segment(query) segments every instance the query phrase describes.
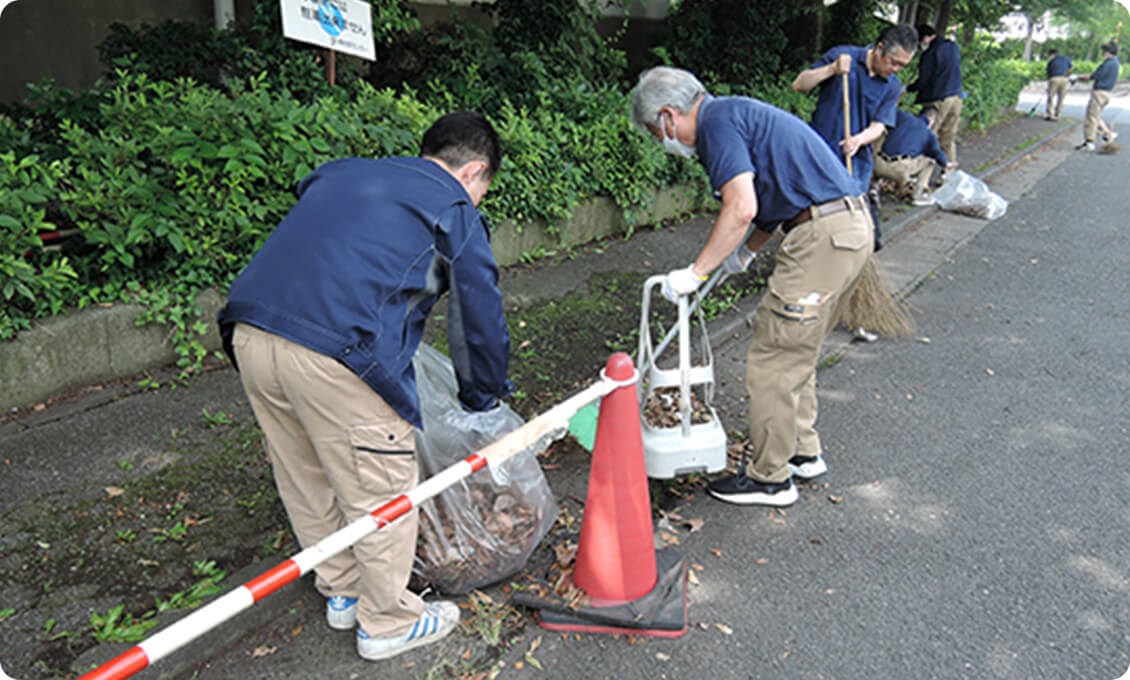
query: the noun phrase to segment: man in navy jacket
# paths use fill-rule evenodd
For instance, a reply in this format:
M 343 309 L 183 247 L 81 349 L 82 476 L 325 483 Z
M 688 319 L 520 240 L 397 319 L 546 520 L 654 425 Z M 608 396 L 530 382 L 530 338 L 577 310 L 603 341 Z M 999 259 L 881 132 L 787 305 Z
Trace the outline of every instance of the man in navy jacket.
M 1083 80 L 1093 80 L 1093 88 L 1084 117 L 1084 142 L 1075 148 L 1091 152 L 1095 150 L 1094 142 L 1096 137 L 1096 132 L 1101 132 L 1106 142 L 1112 142 L 1119 135 L 1102 120 L 1102 112 L 1110 101 L 1111 93 L 1120 73 L 1120 63 L 1116 56 L 1118 52 L 1118 45 L 1112 42 L 1102 46 L 1101 50 L 1104 60 L 1092 74 L 1080 76 Z
M 1046 111 L 1046 120 L 1057 121 L 1062 111 L 1063 104 L 1069 85 L 1069 79 L 1073 66 L 1071 59 L 1067 56 L 1059 54 L 1057 50 L 1053 49 L 1049 51 L 1050 58 L 1046 66 L 1046 75 L 1048 83 Z
M 917 93 L 917 104 L 932 105 L 938 112 L 933 128 L 943 149 L 950 161 L 957 161 L 956 140 L 963 102 L 962 95 L 961 52 L 959 46 L 951 40 L 939 37 L 933 27 L 927 24 L 917 26 L 922 53 L 920 57 L 918 79 L 906 89 Z
M 227 304 L 218 314 L 226 352 L 235 365 L 261 428 L 280 494 L 299 543 L 306 548 L 417 485 L 413 427 L 422 427 L 412 362 L 431 308 L 442 293 L 449 292 L 448 328 L 450 352 L 458 380 L 460 401 L 470 412 L 492 409 L 513 389 L 507 378 L 509 339 L 487 227 L 477 208 L 501 162 L 501 146 L 496 132 L 480 113 L 458 112 L 440 118 L 423 136 L 420 156 L 383 159 L 348 158 L 325 163 L 298 185 L 298 202 L 231 286 Z M 382 659 L 443 638 L 459 623 L 459 609 L 449 601 L 426 602 L 407 588 L 416 548 L 417 516 L 414 509 L 403 519 L 364 538 L 315 567 L 317 588 L 327 599 L 327 623 L 337 630 L 356 630 L 357 652 L 365 659 Z

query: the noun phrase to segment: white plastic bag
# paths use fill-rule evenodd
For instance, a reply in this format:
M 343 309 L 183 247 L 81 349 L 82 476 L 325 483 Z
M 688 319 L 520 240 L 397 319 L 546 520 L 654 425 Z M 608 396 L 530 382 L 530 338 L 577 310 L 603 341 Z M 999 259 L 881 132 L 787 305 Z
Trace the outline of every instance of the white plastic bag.
M 463 479 L 419 507 L 419 535 L 413 571 L 443 593 L 460 594 L 501 580 L 519 571 L 555 521 L 559 511 L 536 455 L 545 450 L 552 439 L 548 437 L 499 464 Z M 489 412 L 466 412 L 458 400 L 456 377 L 449 358 L 428 345 L 421 344 L 413 361 L 424 429 L 416 431 L 416 454 L 422 480 L 467 457 L 524 424 L 524 420 L 504 403 Z
M 1007 210 L 1008 202 L 998 194 L 994 193 L 983 181 L 961 170 L 957 170 L 948 174 L 947 178 L 943 185 L 933 192 L 933 198 L 942 210 L 989 220 L 994 220 L 1004 215 Z

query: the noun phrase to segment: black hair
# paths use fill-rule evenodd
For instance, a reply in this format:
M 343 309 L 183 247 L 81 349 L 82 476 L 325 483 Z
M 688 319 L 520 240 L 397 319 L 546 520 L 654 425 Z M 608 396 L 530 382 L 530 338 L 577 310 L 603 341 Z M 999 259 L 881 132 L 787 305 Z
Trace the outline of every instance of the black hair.
M 909 53 L 913 53 L 918 47 L 919 40 L 917 30 L 908 24 L 899 24 L 886 27 L 879 35 L 877 42 L 883 45 L 883 55 L 890 54 L 894 49 L 899 48 Z
M 1113 42 L 1103 45 L 1101 49 L 1105 51 L 1114 56 L 1118 54 L 1119 50 L 1117 44 Z
M 923 23 L 916 26 L 916 30 L 919 41 L 920 41 L 928 37 L 936 36 L 936 31 L 931 25 Z
M 1048 55 L 1051 56 L 1057 55 L 1058 53 L 1059 52 L 1055 49 L 1053 48 L 1048 51 Z
M 493 178 L 499 169 L 502 156 L 502 148 L 500 138 L 488 120 L 481 113 L 469 111 L 458 111 L 441 116 L 425 133 L 422 140 L 419 155 L 432 157 L 440 160 L 453 169 L 457 169 L 469 162 L 480 160 L 487 162 L 486 174 L 488 179 Z

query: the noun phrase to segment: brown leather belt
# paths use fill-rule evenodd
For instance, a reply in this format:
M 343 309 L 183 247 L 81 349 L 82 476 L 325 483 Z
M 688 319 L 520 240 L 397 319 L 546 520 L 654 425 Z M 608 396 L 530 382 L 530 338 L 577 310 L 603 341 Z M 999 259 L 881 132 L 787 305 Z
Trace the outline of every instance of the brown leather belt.
M 805 209 L 789 220 L 782 223 L 782 230 L 787 233 L 796 227 L 811 220 L 845 211 L 853 208 L 862 211 L 868 209 L 865 199 L 861 196 L 846 197 L 818 205 L 811 206 Z

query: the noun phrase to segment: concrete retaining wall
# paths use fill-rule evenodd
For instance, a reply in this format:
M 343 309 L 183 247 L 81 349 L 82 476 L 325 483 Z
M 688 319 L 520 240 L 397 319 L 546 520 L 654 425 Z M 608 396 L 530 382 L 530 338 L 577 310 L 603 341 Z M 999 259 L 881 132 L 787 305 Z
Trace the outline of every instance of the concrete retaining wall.
M 175 363 L 178 358 L 172 344 L 173 335 L 169 327 L 157 324 L 135 325 L 142 309 L 136 305 L 117 305 L 104 308 L 97 307 L 35 323 L 33 329 L 20 333 L 15 341 L 0 342 L 0 410 L 23 407 L 78 386 L 107 381 Z M 497 262 L 503 266 L 519 262 L 523 254 L 576 246 L 609 236 L 626 233 L 627 225 L 621 211 L 611 199 L 600 198 L 577 208 L 572 219 L 556 230 L 551 230 L 542 222 L 521 227 L 508 223 L 499 225 L 491 239 Z M 669 189 L 657 193 L 643 223 L 654 223 L 689 212 L 694 207 L 691 193 L 684 189 Z M 213 319 L 226 300 L 220 293 L 210 289 L 201 294 L 197 303 L 210 326 L 203 343 L 210 350 L 219 349 L 220 343 Z

